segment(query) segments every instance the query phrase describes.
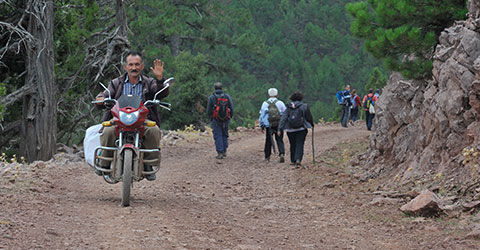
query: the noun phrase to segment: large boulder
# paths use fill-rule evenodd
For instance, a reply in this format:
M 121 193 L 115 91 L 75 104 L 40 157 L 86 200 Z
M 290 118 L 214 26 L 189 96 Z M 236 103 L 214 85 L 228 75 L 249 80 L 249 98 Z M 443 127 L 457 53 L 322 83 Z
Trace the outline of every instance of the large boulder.
M 435 216 L 440 214 L 442 210 L 440 209 L 439 204 L 440 200 L 436 194 L 428 190 L 423 190 L 417 197 L 401 207 L 400 210 L 405 213 L 409 215 L 429 217 L 430 216 Z

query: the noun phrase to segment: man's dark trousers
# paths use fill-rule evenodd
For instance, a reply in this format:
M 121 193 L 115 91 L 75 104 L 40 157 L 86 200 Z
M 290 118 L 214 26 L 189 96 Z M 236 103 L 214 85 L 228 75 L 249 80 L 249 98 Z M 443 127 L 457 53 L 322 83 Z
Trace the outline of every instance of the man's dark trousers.
M 349 119 L 349 115 L 350 107 L 346 104 L 342 104 L 341 122 L 341 124 L 343 127 L 347 127 L 347 124 Z
M 366 125 L 368 130 L 372 130 L 371 129 L 373 123 L 373 120 L 375 116 L 375 114 L 370 114 L 370 112 L 368 111 L 365 112 L 366 116 Z
M 287 134 L 290 144 L 290 157 L 291 163 L 296 163 L 297 161 L 301 162 L 303 157 L 304 151 L 304 145 L 306 137 L 308 130 L 306 129 L 302 130 L 293 132 L 287 132 Z
M 278 125 L 277 127 L 268 128 L 267 127 L 265 131 L 266 135 L 265 148 L 264 147 L 265 158 L 269 158 L 271 156 L 272 142 L 273 141 L 272 134 L 274 134 L 275 140 L 276 141 L 279 155 L 285 155 L 285 152 L 283 138 L 283 132 L 282 130 L 280 137 L 277 133 L 278 129 Z
M 213 118 L 212 123 L 212 127 L 213 135 L 215 142 L 216 151 L 219 153 L 226 153 L 228 146 L 228 139 L 229 135 L 228 132 L 228 128 L 229 120 L 228 120 L 224 122 L 220 122 Z

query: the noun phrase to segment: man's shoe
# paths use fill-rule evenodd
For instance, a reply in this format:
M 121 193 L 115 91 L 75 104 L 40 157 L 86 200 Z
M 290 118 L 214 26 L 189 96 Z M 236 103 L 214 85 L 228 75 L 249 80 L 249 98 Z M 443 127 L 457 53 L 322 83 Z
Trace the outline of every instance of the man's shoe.
M 270 157 L 265 157 L 265 161 L 268 162 L 270 161 Z
M 152 181 L 156 179 L 156 174 L 147 174 L 149 175 L 145 175 L 145 177 L 148 181 Z M 153 171 L 153 167 L 150 165 L 145 165 L 144 167 L 144 171 L 149 172 Z
M 224 159 L 224 157 L 222 153 L 218 153 L 218 156 L 217 154 L 216 159 Z
M 279 162 L 282 163 L 286 162 L 285 161 L 284 157 L 285 156 L 281 155 L 280 156 Z

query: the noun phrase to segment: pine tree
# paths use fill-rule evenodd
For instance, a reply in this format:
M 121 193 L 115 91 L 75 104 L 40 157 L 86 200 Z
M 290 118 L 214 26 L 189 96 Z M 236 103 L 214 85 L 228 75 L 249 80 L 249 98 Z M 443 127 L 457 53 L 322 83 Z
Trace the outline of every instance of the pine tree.
M 346 6 L 347 10 L 354 18 L 351 24 L 351 30 L 354 35 L 365 40 L 365 47 L 374 57 L 383 59 L 387 68 L 400 72 L 405 76 L 411 78 L 417 78 L 431 75 L 432 63 L 431 59 L 434 47 L 442 30 L 452 24 L 454 20 L 464 19 L 467 12 L 465 0 L 398 0 L 394 1 L 388 0 L 369 0 L 351 3 Z
M 372 71 L 369 78 L 367 83 L 365 86 L 364 90 L 368 92 L 369 89 L 378 90 L 376 89 L 381 89 L 386 85 L 387 81 L 387 80 L 386 76 L 382 73 L 378 67 L 375 67 Z

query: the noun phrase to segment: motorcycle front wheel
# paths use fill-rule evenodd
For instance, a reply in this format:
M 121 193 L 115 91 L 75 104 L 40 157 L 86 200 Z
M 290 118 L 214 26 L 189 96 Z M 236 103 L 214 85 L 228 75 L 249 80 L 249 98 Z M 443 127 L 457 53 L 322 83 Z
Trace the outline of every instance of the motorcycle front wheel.
M 121 203 L 123 207 L 129 206 L 130 197 L 130 193 L 132 181 L 132 170 L 133 160 L 132 162 L 133 156 L 133 151 L 129 149 L 124 150 L 123 164 L 122 185 L 122 199 Z

